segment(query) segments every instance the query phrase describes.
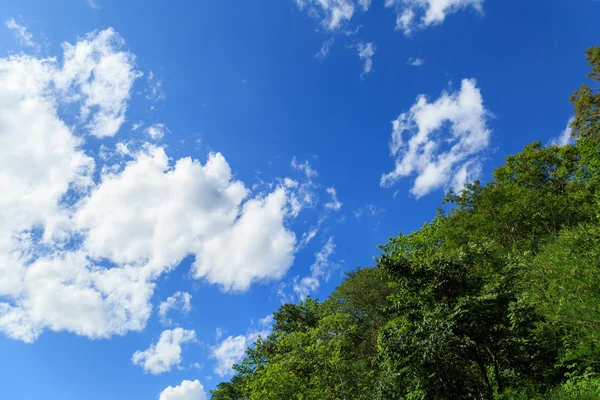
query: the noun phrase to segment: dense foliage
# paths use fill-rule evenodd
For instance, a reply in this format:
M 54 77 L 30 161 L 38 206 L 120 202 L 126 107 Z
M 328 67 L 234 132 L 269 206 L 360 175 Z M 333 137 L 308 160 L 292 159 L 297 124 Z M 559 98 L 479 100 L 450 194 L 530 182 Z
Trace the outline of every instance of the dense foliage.
M 560 147 L 532 143 L 517 155 L 509 156 L 485 186 L 477 181 L 458 194 L 450 192 L 444 201 L 453 206 L 446 212 L 440 210 L 434 220 L 415 232 L 393 238 L 383 245 L 375 267 L 353 270 L 331 296 L 323 302 L 308 299 L 298 304 L 285 304 L 274 315 L 273 333 L 250 348 L 230 382 L 221 383 L 212 393 L 212 399 L 551 399 L 600 399 L 600 177 L 600 92 L 584 84 L 570 99 L 574 106 L 573 144 Z M 600 83 L 600 46 L 586 52 L 592 71 L 589 76 L 594 84 Z

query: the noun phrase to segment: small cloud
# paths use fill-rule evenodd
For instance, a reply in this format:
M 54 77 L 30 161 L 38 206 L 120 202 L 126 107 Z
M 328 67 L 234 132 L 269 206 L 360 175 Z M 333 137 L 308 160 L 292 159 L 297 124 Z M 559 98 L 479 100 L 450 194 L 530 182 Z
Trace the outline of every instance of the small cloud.
M 485 107 L 480 89 L 475 79 L 463 79 L 460 90 L 450 93 L 445 90 L 437 100 L 431 101 L 424 95 L 419 95 L 414 105 L 406 112 L 401 113 L 397 119 L 392 122 L 392 134 L 389 146 L 390 152 L 395 161 L 395 169 L 381 177 L 380 183 L 382 187 L 389 187 L 403 177 L 415 176 L 411 192 L 417 199 L 436 189 L 451 188 L 460 192 L 466 183 L 478 177 L 481 171 L 482 153 L 489 145 L 491 132 L 487 125 L 487 121 L 491 114 Z
M 354 15 L 355 7 L 352 0 L 337 0 L 333 1 L 315 0 L 296 0 L 296 3 L 300 10 L 308 9 L 308 14 L 313 17 L 321 20 L 321 23 L 327 30 L 334 31 L 341 27 L 345 21 L 350 21 L 353 15 Z M 359 0 L 359 3 L 365 11 L 367 10 L 371 0 Z
M 371 204 L 368 204 L 354 211 L 354 214 L 356 218 L 360 218 L 364 215 L 369 216 L 375 216 L 385 211 L 385 209 L 375 206 Z
M 198 380 L 193 381 L 185 380 L 178 386 L 174 387 L 170 386 L 163 390 L 159 396 L 159 400 L 207 400 L 207 396 L 203 386 Z
M 424 64 L 424 60 L 420 58 L 412 58 L 412 57 L 408 59 L 407 63 L 408 65 L 418 67 L 423 65 Z
M 16 38 L 19 39 L 20 44 L 24 46 L 33 47 L 37 48 L 38 46 L 33 39 L 33 35 L 29 31 L 27 27 L 22 25 L 19 25 L 14 18 L 11 18 L 5 22 L 6 26 L 11 30 Z
M 172 297 L 168 297 L 166 301 L 160 303 L 158 312 L 160 320 L 163 325 L 169 325 L 173 323 L 167 316 L 168 312 L 172 309 L 180 309 L 184 313 L 188 313 L 192 310 L 191 304 L 191 300 L 192 296 L 186 292 L 176 292 Z
M 334 254 L 335 250 L 334 237 L 330 237 L 321 250 L 315 253 L 315 262 L 310 266 L 311 276 L 306 276 L 300 279 L 297 276 L 294 280 L 293 289 L 297 296 L 302 300 L 306 299 L 311 292 L 315 292 L 319 288 L 321 280 L 329 280 L 332 270 L 338 266 L 338 265 L 330 261 L 330 257 Z
M 239 335 L 235 337 L 230 336 L 225 339 L 215 347 L 213 347 L 210 357 L 216 360 L 214 372 L 221 377 L 234 374 L 233 365 L 240 362 L 244 357 L 246 349 L 254 344 L 255 341 L 262 337 L 266 338 L 270 334 L 270 330 L 261 330 L 259 331 L 251 331 L 244 335 Z
M 323 43 L 321 48 L 317 54 L 316 55 L 317 59 L 321 62 L 327 57 L 331 49 L 331 48 L 335 42 L 335 38 L 331 37 Z
M 148 75 L 147 82 L 148 86 L 146 98 L 150 100 L 156 101 L 160 101 L 165 99 L 164 93 L 162 89 L 162 80 L 157 78 L 151 70 Z
M 300 163 L 298 162 L 296 157 L 294 156 L 290 164 L 294 170 L 299 170 L 305 173 L 306 177 L 310 179 L 311 178 L 315 177 L 319 174 L 313 169 L 308 161 L 303 162 L 305 163 Z
M 406 36 L 410 36 L 416 29 L 424 29 L 428 27 L 442 24 L 448 15 L 470 7 L 481 13 L 484 0 L 386 0 L 385 5 L 388 8 L 394 8 L 397 16 L 396 21 L 396 29 L 403 31 Z
M 364 62 L 363 71 L 361 77 L 371 72 L 373 67 L 373 63 L 372 58 L 374 56 L 376 48 L 372 42 L 367 43 L 358 43 L 357 47 L 359 58 Z
M 331 187 L 326 189 L 327 193 L 331 196 L 331 201 L 325 204 L 325 208 L 331 210 L 335 211 L 339 211 L 341 208 L 343 204 L 338 200 L 337 195 L 335 188 Z
M 101 9 L 101 8 L 97 1 L 93 0 L 87 0 L 87 2 L 89 6 L 90 7 L 97 10 Z
M 551 139 L 550 141 L 550 145 L 566 146 L 572 142 L 572 130 L 571 125 L 574 119 L 575 118 L 571 117 L 568 122 L 566 127 L 560 136 Z
M 152 139 L 157 141 L 162 139 L 164 136 L 164 134 L 168 132 L 168 129 L 165 124 L 160 123 L 156 123 L 147 128 L 145 131 Z
M 272 314 L 270 314 L 259 320 L 259 324 L 262 326 L 268 326 L 272 325 L 274 319 Z
M 302 234 L 302 237 L 298 246 L 298 250 L 306 246 L 316 235 L 319 229 L 315 228 L 309 231 Z
M 152 344 L 149 348 L 143 351 L 137 351 L 133 354 L 132 359 L 133 364 L 141 366 L 145 371 L 155 375 L 170 371 L 174 366 L 178 366 L 181 362 L 182 344 L 196 341 L 196 335 L 194 330 L 185 330 L 181 328 L 177 328 L 173 330 L 166 330 L 162 332 L 160 338 L 156 344 Z

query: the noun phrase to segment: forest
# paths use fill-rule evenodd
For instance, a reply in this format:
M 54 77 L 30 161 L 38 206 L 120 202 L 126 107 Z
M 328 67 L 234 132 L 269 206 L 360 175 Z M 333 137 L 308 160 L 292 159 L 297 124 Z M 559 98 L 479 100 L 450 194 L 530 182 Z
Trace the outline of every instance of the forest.
M 309 298 L 296 304 L 285 304 L 275 313 L 272 333 L 247 349 L 244 360 L 234 366 L 235 375 L 211 392 L 212 400 L 267 399 L 405 399 L 409 400 L 442 399 L 600 399 L 600 88 L 600 46 L 585 51 L 591 72 L 570 98 L 573 108 L 571 145 L 558 146 L 534 141 L 519 153 L 508 157 L 485 184 L 475 180 L 459 193 L 448 192 L 434 219 L 410 234 L 402 234 L 381 245 L 373 267 L 354 269 L 324 302 Z

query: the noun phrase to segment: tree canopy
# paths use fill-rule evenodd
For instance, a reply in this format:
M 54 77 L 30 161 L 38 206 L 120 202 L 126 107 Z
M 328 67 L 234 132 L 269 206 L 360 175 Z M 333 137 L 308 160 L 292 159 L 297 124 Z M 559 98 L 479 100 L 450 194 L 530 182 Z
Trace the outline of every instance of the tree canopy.
M 382 245 L 374 267 L 357 269 L 347 274 L 346 279 L 323 303 L 309 298 L 297 304 L 285 304 L 274 314 L 273 334 L 249 347 L 243 361 L 234 367 L 236 374 L 212 391 L 212 399 L 411 399 L 600 399 L 600 196 L 600 91 L 584 83 L 570 98 L 573 105 L 572 144 L 545 146 L 539 141 L 526 146 L 522 152 L 507 157 L 504 165 L 496 169 L 489 183 L 471 182 L 459 193 L 449 192 L 443 202 L 452 206 L 414 232 L 392 238 Z M 591 69 L 589 76 L 591 86 L 600 83 L 600 47 L 591 47 L 586 53 Z

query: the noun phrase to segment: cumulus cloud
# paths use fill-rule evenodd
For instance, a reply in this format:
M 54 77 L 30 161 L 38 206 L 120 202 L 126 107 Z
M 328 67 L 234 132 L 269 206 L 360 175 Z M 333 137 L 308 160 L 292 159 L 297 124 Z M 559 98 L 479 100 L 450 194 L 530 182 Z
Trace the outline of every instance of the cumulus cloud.
M 420 95 L 409 111 L 401 114 L 393 123 L 393 130 L 390 145 L 391 154 L 395 159 L 395 169 L 381 177 L 381 186 L 390 186 L 402 177 L 416 176 L 411 193 L 419 198 L 438 188 L 451 187 L 461 191 L 465 183 L 476 178 L 480 172 L 480 154 L 489 144 L 491 132 L 487 126 L 487 120 L 490 114 L 483 105 L 483 99 L 474 79 L 464 79 L 461 84 L 461 89 L 453 93 L 444 92 L 436 101 L 430 103 L 424 95 Z
M 29 31 L 27 27 L 22 25 L 19 25 L 14 18 L 11 18 L 5 22 L 6 26 L 12 31 L 15 36 L 23 46 L 33 47 L 37 47 L 37 45 L 33 39 L 33 35 Z
M 160 303 L 158 312 L 159 318 L 162 324 L 167 325 L 172 324 L 172 322 L 167 315 L 170 310 L 175 309 L 180 309 L 184 313 L 188 313 L 192 310 L 191 304 L 191 300 L 192 296 L 186 292 L 177 292 L 172 296 L 168 297 L 165 301 Z
M 167 387 L 160 395 L 159 400 L 206 400 L 207 398 L 203 385 L 197 380 L 191 381 L 185 380 L 178 386 L 173 387 L 171 386 Z
M 571 143 L 572 139 L 571 134 L 572 136 L 572 130 L 571 125 L 573 121 L 574 117 L 571 117 L 568 122 L 566 127 L 560 136 L 551 139 L 550 142 L 551 145 L 565 146 Z
M 385 5 L 386 7 L 395 9 L 397 14 L 396 25 L 396 29 L 401 30 L 408 36 L 415 30 L 441 24 L 445 19 L 447 15 L 457 12 L 463 9 L 471 7 L 481 13 L 484 0 L 386 0 Z
M 63 44 L 64 56 L 64 64 L 62 70 L 55 76 L 55 84 L 64 94 L 72 100 L 81 102 L 80 115 L 81 119 L 88 122 L 87 126 L 90 134 L 99 137 L 114 136 L 119 130 L 124 121 L 133 82 L 143 74 L 135 69 L 135 57 L 132 53 L 121 50 L 125 45 L 125 40 L 110 27 L 103 31 L 90 33 L 83 39 L 74 45 L 67 43 Z
M 319 288 L 321 280 L 328 280 L 332 271 L 337 266 L 330 261 L 330 257 L 334 254 L 335 250 L 334 238 L 330 237 L 323 247 L 315 255 L 315 262 L 310 266 L 311 274 L 312 275 L 301 278 L 297 278 L 294 280 L 293 289 L 297 296 L 302 300 L 306 299 L 311 292 L 315 292 Z
M 176 328 L 172 330 L 166 330 L 162 332 L 157 343 L 152 345 L 147 349 L 143 351 L 137 351 L 133 354 L 132 359 L 133 364 L 141 366 L 145 371 L 155 375 L 170 371 L 174 366 L 178 366 L 182 360 L 182 344 L 196 341 L 195 330 L 185 330 L 181 328 Z
M 246 349 L 254 344 L 255 341 L 260 337 L 266 338 L 270 334 L 270 330 L 263 329 L 261 330 L 251 330 L 247 335 L 229 336 L 216 346 L 212 348 L 211 357 L 217 361 L 213 371 L 218 375 L 222 377 L 234 374 L 233 365 L 239 363 L 244 357 Z
M 358 43 L 357 47 L 359 58 L 364 62 L 363 71 L 361 76 L 364 76 L 372 71 L 373 64 L 372 57 L 374 56 L 376 48 L 372 42 L 367 43 Z
M 140 75 L 134 68 L 134 56 L 122 50 L 125 42 L 111 29 L 86 35 L 79 43 L 63 45 L 64 55 L 62 62 L 55 58 L 38 59 L 24 54 L 0 59 L 0 188 L 4 194 L 0 199 L 0 330 L 12 338 L 32 343 L 44 330 L 67 331 L 92 338 L 106 338 L 144 329 L 152 310 L 151 301 L 157 277 L 175 267 L 187 256 L 194 255 L 193 275 L 228 290 L 244 291 L 254 282 L 280 278 L 289 268 L 294 258 L 295 236 L 286 226 L 287 219 L 293 217 L 292 194 L 296 189 L 282 184 L 259 196 L 252 196 L 243 183 L 235 180 L 226 159 L 219 153 L 211 154 L 205 163 L 189 158 L 171 160 L 162 147 L 144 143 L 132 150 L 122 143 L 110 147 L 102 144 L 96 157 L 84 148 L 86 132 L 101 137 L 115 135 L 124 121 L 132 83 Z M 79 118 L 61 118 L 57 112 L 72 109 L 73 104 L 79 105 Z M 119 163 L 108 168 L 102 163 L 115 158 Z

